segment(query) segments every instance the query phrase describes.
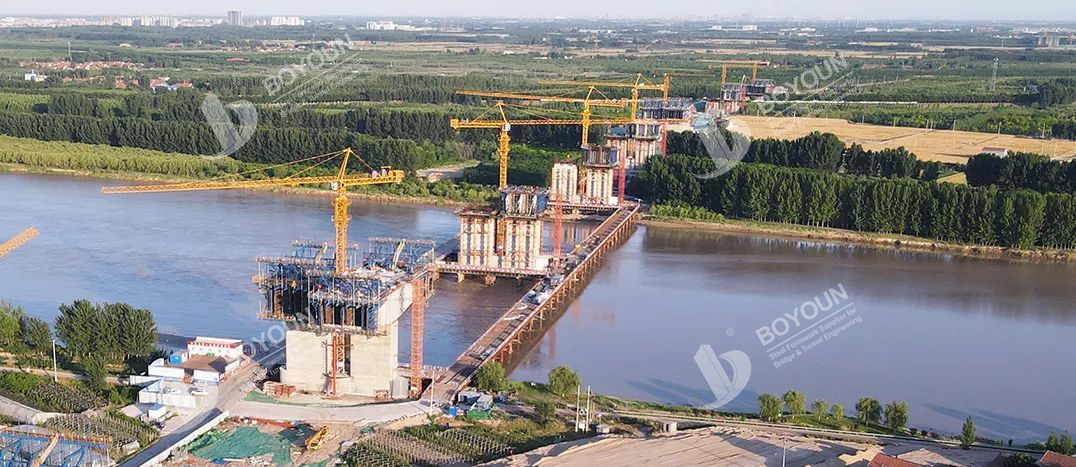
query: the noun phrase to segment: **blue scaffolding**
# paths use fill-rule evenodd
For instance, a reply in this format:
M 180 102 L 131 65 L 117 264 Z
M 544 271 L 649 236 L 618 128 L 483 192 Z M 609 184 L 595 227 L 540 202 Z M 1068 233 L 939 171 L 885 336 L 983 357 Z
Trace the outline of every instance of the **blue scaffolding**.
M 106 466 L 111 464 L 109 453 L 109 440 L 101 439 L 60 436 L 56 443 L 48 453 L 41 465 L 45 467 L 61 467 L 91 465 L 99 465 Z M 15 428 L 0 431 L 0 467 L 14 467 L 31 466 L 38 457 L 44 453 L 53 440 L 53 434 L 25 429 Z

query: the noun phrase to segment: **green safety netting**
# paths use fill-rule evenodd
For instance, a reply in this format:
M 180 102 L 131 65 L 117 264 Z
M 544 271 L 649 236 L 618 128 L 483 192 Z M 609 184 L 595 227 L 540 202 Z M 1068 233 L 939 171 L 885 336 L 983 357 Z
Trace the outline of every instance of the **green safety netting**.
M 291 453 L 291 444 L 286 440 L 274 435 L 261 432 L 257 427 L 239 427 L 229 432 L 211 432 L 195 440 L 189 447 L 189 452 L 194 455 L 208 460 L 227 459 L 241 459 L 268 454 L 272 454 L 272 463 L 276 465 L 288 465 L 292 464 Z

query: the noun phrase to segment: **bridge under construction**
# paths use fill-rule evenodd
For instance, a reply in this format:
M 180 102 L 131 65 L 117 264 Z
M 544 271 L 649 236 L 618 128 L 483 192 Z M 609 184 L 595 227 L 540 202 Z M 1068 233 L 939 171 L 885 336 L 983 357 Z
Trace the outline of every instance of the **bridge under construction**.
M 515 108 L 497 100 L 490 117 L 451 121 L 454 128 L 498 129 L 498 197 L 487 206 L 469 206 L 457 211 L 460 220 L 458 236 L 439 245 L 430 240 L 371 238 L 365 248 L 349 242 L 350 198 L 347 187 L 402 183 L 406 173 L 387 167 L 373 168 L 349 148 L 295 161 L 295 175 L 279 178 L 234 179 L 104 188 L 103 193 L 146 193 L 330 184 L 333 190 L 334 242 L 294 242 L 291 255 L 257 257 L 258 273 L 252 278 L 261 298 L 257 318 L 285 323 L 286 362 L 280 370 L 280 386 L 286 391 L 300 390 L 332 397 L 357 396 L 380 399 L 426 398 L 448 402 L 472 379 L 483 364 L 495 360 L 508 367 L 544 334 L 597 270 L 606 255 L 632 234 L 640 204 L 625 198 L 626 171 L 653 156 L 665 136 L 658 129 L 664 114 L 653 116 L 652 108 L 665 109 L 668 96 L 656 107 L 638 99 L 638 90 L 667 90 L 667 85 L 647 85 L 638 81 L 622 85 L 633 89 L 629 115 L 597 118 L 590 113 L 590 107 L 628 108 L 628 100 L 592 99 L 596 92 L 591 84 L 585 98 L 558 97 L 554 102 L 583 104 L 582 118 L 509 119 L 505 111 Z M 423 362 L 424 315 L 437 278 L 453 274 L 458 282 L 475 277 L 490 285 L 500 278 L 534 281 L 534 286 L 496 321 L 447 368 L 430 367 Z M 582 125 L 581 153 L 553 163 L 550 187 L 508 185 L 509 130 L 512 125 Z M 564 213 L 602 218 L 601 224 L 582 242 L 563 234 Z M 399 360 L 399 319 L 411 312 L 411 360 L 403 365 Z M 610 133 L 607 145 L 587 142 L 590 125 L 628 125 Z M 500 99 L 550 100 L 543 96 L 475 92 Z M 545 221 L 554 222 L 547 233 Z M 545 241 L 551 233 L 551 250 Z M 565 239 L 574 245 L 563 249 Z
M 497 320 L 443 372 L 426 389 L 422 398 L 445 403 L 452 402 L 459 391 L 471 382 L 480 366 L 492 360 L 509 366 L 527 350 L 528 345 L 534 345 L 564 311 L 600 267 L 605 256 L 633 233 L 640 206 L 634 202 L 625 202 L 601 223 L 586 240 L 580 243 L 534 285 L 526 295 L 506 310 L 501 317 Z M 497 275 L 500 271 L 488 270 L 480 273 Z

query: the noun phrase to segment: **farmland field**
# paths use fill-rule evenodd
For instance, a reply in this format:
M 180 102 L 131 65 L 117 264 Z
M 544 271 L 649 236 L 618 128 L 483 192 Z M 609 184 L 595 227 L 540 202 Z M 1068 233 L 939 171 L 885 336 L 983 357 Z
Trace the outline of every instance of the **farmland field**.
M 957 163 L 963 163 L 970 157 L 981 152 L 984 147 L 1004 147 L 1012 151 L 1045 154 L 1057 159 L 1070 158 L 1076 155 L 1076 141 L 1053 139 L 1037 139 L 1010 135 L 936 129 L 932 130 L 853 123 L 840 119 L 801 117 L 780 117 L 736 116 L 732 119 L 747 126 L 753 138 L 773 138 L 788 139 L 800 137 L 814 131 L 833 133 L 848 145 L 859 144 L 868 149 L 894 148 L 903 146 L 923 160 Z

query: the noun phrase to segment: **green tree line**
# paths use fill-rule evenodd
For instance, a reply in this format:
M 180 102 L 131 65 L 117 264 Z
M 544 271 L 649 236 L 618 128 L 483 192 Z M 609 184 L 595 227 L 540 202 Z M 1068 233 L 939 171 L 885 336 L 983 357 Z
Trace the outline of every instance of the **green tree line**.
M 64 141 L 150 149 L 167 152 L 202 155 L 214 155 L 222 148 L 207 123 L 184 121 L 157 121 L 141 118 L 100 118 L 81 116 L 0 111 L 0 134 L 50 141 Z M 332 152 L 345 147 L 355 148 L 370 165 L 388 165 L 402 169 L 411 170 L 458 159 L 465 149 L 461 143 L 449 142 L 438 144 L 428 141 L 378 137 L 338 129 L 290 128 L 259 127 L 251 138 L 233 157 L 244 162 L 273 163 L 289 162 L 314 155 Z
M 921 161 L 904 148 L 888 148 L 877 151 L 867 150 L 857 144 L 848 147 L 831 133 L 813 132 L 798 139 L 788 140 L 768 138 L 752 140 L 742 160 L 749 163 L 762 163 L 786 167 L 799 167 L 851 174 L 891 178 L 906 177 L 933 180 L 945 166 L 939 162 Z M 698 134 L 691 132 L 669 132 L 668 149 L 670 154 L 682 154 L 696 156 L 708 156 L 709 152 Z M 722 134 L 730 141 L 735 137 L 722 130 Z
M 661 203 L 700 206 L 727 217 L 818 226 L 829 226 L 862 231 L 904 234 L 955 242 L 1025 248 L 1037 245 L 1064 248 L 1076 248 L 1076 196 L 1062 193 L 1044 194 L 1029 190 L 1008 190 L 902 179 L 886 179 L 858 176 L 844 176 L 825 171 L 741 163 L 722 176 L 706 179 L 695 175 L 709 173 L 714 165 L 709 158 L 673 155 L 666 158 L 652 158 L 646 169 L 636 177 L 628 187 L 629 193 Z
M 979 154 L 969 159 L 964 170 L 967 177 L 967 183 L 973 186 L 996 186 L 1003 189 L 1026 188 L 1046 193 L 1053 192 L 1061 192 L 1076 193 L 1076 161 L 1056 161 L 1040 155 L 1024 153 L 1014 153 L 1002 158 L 993 154 Z
M 55 322 L 57 336 L 64 342 L 65 348 L 71 356 L 80 358 L 92 355 L 102 356 L 111 361 L 121 361 L 126 358 L 150 355 L 156 349 L 157 331 L 152 314 L 146 309 L 138 309 L 124 303 L 111 303 L 93 304 L 86 300 L 76 300 L 70 305 L 64 304 L 59 307 L 60 314 Z
M 569 160 L 573 154 L 569 153 L 530 147 L 526 145 L 512 145 L 509 160 L 508 183 L 515 185 L 549 186 L 553 164 L 558 161 Z M 464 170 L 463 181 L 470 183 L 497 186 L 499 174 L 499 165 L 495 162 L 482 162 L 477 166 Z

